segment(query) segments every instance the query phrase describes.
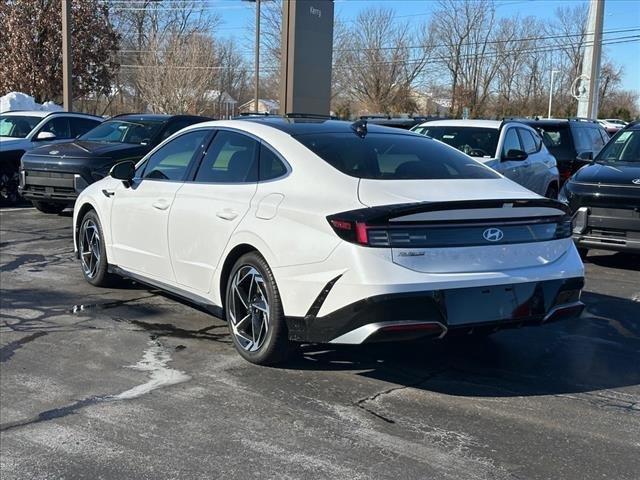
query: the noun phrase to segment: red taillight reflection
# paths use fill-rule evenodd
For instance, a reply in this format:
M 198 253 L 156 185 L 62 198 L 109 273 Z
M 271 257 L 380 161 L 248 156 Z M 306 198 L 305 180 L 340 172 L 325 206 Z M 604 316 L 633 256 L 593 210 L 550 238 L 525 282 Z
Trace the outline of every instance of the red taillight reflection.
M 338 229 L 347 231 L 352 229 L 352 225 L 350 221 L 336 220 L 334 219 L 330 221 L 330 222 L 333 227 Z
M 367 227 L 365 223 L 358 222 L 357 221 L 355 225 L 356 237 L 356 241 L 361 244 L 363 245 L 367 245 L 368 243 L 368 238 Z

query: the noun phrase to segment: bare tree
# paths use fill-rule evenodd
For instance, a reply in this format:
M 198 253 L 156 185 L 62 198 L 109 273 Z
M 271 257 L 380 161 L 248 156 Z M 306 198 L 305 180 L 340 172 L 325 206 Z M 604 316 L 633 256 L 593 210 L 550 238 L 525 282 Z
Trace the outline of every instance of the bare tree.
M 153 73 L 158 74 L 164 61 L 170 61 L 166 67 L 176 71 L 188 72 L 189 77 L 185 76 L 195 82 L 194 91 L 201 90 L 200 86 L 211 74 L 215 65 L 213 61 L 213 35 L 221 20 L 218 14 L 213 14 L 205 8 L 206 4 L 197 0 L 143 0 L 134 4 L 124 4 L 114 1 L 110 6 L 117 28 L 122 37 L 122 45 L 119 53 L 124 72 L 119 78 L 120 83 L 114 90 L 121 92 L 133 92 L 135 110 L 161 110 L 165 107 L 163 103 L 149 103 L 151 98 L 161 100 L 156 90 L 165 84 L 167 88 L 172 88 L 172 83 L 161 78 L 153 79 Z M 204 46 L 199 57 L 191 49 L 197 45 Z M 169 89 L 165 95 L 177 102 L 177 97 Z M 187 57 L 175 56 L 175 52 L 183 52 Z M 202 65 L 190 63 L 204 61 Z
M 385 8 L 370 8 L 361 12 L 345 34 L 349 37 L 349 47 L 341 51 L 335 72 L 344 79 L 344 87 L 368 112 L 377 112 L 390 113 L 415 110 L 415 106 L 411 101 L 411 92 L 413 83 L 422 72 L 433 50 L 429 45 L 414 45 L 416 38 L 420 38 L 407 22 L 398 22 L 394 17 L 393 11 Z

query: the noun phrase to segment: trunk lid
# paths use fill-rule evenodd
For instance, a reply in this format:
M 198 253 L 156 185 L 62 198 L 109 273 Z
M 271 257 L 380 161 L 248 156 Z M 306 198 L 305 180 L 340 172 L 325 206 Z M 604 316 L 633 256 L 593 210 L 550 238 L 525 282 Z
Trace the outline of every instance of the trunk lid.
M 360 201 L 373 208 L 362 209 L 370 247 L 391 248 L 393 262 L 415 271 L 437 273 L 491 272 L 545 265 L 558 260 L 571 246 L 571 224 L 567 208 L 560 203 L 543 198 L 506 179 L 481 180 L 380 181 L 361 180 L 359 191 Z

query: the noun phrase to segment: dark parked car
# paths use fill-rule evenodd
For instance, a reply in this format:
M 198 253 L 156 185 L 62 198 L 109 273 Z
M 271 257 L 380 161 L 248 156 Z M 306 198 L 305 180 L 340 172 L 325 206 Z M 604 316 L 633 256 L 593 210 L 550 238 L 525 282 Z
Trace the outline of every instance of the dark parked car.
M 361 116 L 360 119 L 365 120 L 369 123 L 379 125 L 409 130 L 415 126 L 429 120 L 429 117 L 402 117 L 380 116 L 372 115 L 374 116 Z
M 517 120 L 535 128 L 539 131 L 548 150 L 553 154 L 556 159 L 560 176 L 560 182 L 564 183 L 570 176 L 596 156 L 608 141 L 610 137 L 600 124 L 594 120 L 582 119 L 519 119 Z
M 72 112 L 58 111 L 54 112 L 40 111 L 10 111 L 0 114 L 0 204 L 13 204 L 19 200 L 18 188 L 20 159 L 26 151 L 43 146 L 68 141 L 92 129 L 101 123 L 104 119 L 96 116 Z
M 640 122 L 636 122 L 619 131 L 589 165 L 583 167 L 566 182 L 558 199 L 567 203 L 575 213 L 573 224 L 573 237 L 582 256 L 586 255 L 589 248 L 593 248 L 640 253 Z
M 205 117 L 184 115 L 128 114 L 114 117 L 70 142 L 35 149 L 28 152 L 22 157 L 20 173 L 20 193 L 26 199 L 30 200 L 37 209 L 45 213 L 59 213 L 67 207 L 73 205 L 78 194 L 90 184 L 106 176 L 113 165 L 124 160 L 138 161 L 162 141 L 184 127 L 211 119 Z

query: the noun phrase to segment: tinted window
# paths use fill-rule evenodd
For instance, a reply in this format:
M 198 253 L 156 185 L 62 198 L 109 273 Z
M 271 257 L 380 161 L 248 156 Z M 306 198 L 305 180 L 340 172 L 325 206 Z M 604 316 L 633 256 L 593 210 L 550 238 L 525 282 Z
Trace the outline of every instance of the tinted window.
M 580 126 L 572 129 L 575 144 L 578 151 L 593 151 L 594 149 L 593 140 L 590 134 L 590 129 Z
M 85 133 L 99 125 L 101 121 L 82 118 L 70 118 L 69 121 L 70 121 L 72 134 L 74 138 Z
M 301 134 L 295 137 L 300 142 L 335 168 L 348 175 L 360 178 L 399 180 L 403 179 L 498 178 L 497 174 L 456 150 L 429 138 L 406 134 L 379 134 L 369 133 L 363 139 L 353 133 Z
M 144 168 L 143 178 L 148 179 L 157 179 L 178 181 L 183 179 L 186 173 L 190 162 L 195 155 L 203 150 L 203 144 L 209 132 L 208 130 L 198 130 L 183 134 L 163 146 L 159 149 L 148 159 Z
M 39 117 L 8 115 L 0 116 L 0 137 L 6 137 L 25 138 L 35 127 L 42 119 Z
M 594 154 L 594 156 L 601 150 L 605 143 L 600 133 L 600 128 L 595 128 L 591 127 L 586 129 L 588 133 L 591 140 L 591 143 Z
M 543 141 L 549 150 L 561 148 L 567 149 L 571 148 L 571 142 L 569 130 L 566 126 L 541 125 L 539 128 L 543 131 Z
M 523 129 L 518 129 L 519 134 L 521 139 L 524 151 L 529 154 L 534 153 L 538 150 L 536 141 L 533 135 L 530 131 Z
M 620 133 L 608 142 L 596 159 L 597 161 L 612 162 L 627 162 L 640 163 L 640 130 L 628 130 Z
M 468 127 L 446 126 L 426 126 L 421 133 L 433 138 L 441 141 L 463 152 L 468 155 L 476 157 L 494 158 L 497 147 L 499 135 L 499 129 Z
M 160 139 L 161 141 L 167 138 L 182 129 L 194 123 L 194 121 L 190 119 L 181 119 L 170 123 L 162 134 Z
M 115 143 L 148 144 L 158 133 L 164 122 L 158 121 L 143 121 L 137 122 L 121 120 L 111 120 L 102 123 L 93 129 L 81 136 L 79 140 L 95 142 Z
M 505 157 L 510 150 L 522 150 L 522 148 L 515 128 L 509 128 L 506 133 L 503 145 L 502 154 Z
M 234 183 L 253 182 L 257 181 L 257 158 L 259 143 L 253 139 L 245 135 L 233 132 L 221 130 L 215 136 L 198 170 L 195 180 L 197 182 L 222 183 Z
M 262 181 L 273 179 L 281 176 L 287 173 L 287 169 L 283 162 L 279 158 L 271 149 L 263 144 L 260 147 L 259 170 L 259 179 Z
M 56 139 L 68 139 L 72 138 L 69 122 L 69 118 L 63 118 L 59 117 L 57 118 L 53 118 L 47 122 L 45 124 L 40 130 L 39 133 L 45 132 L 49 132 L 55 135 Z

